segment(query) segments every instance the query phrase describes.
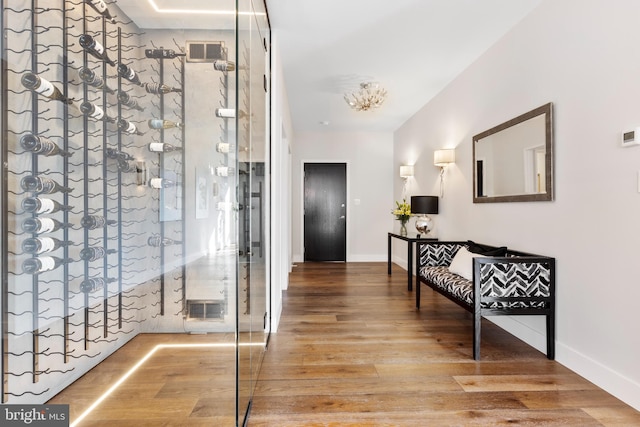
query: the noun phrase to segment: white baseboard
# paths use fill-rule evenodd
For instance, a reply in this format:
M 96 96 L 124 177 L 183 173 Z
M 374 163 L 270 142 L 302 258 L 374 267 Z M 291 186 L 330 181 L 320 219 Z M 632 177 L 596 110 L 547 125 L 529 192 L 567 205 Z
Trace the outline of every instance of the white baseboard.
M 274 333 L 278 330 L 282 312 L 282 304 L 279 304 L 276 308 L 276 312 L 271 314 L 271 332 Z
M 387 262 L 387 254 L 360 254 L 358 255 L 347 255 L 347 262 Z
M 392 255 L 392 263 L 396 264 L 405 270 L 408 270 L 408 266 L 407 259 Z M 387 261 L 386 255 L 384 261 Z
M 556 345 L 556 360 L 568 368 L 587 379 L 622 401 L 640 411 L 640 384 L 611 369 L 610 368 L 570 347 L 557 342 Z
M 358 254 L 356 255 L 347 255 L 347 262 L 387 262 L 387 254 Z M 292 257 L 294 263 L 300 263 L 304 262 L 303 255 L 295 255 Z
M 634 381 L 568 346 L 556 341 L 556 349 L 555 360 L 569 369 L 575 372 L 624 402 L 640 411 L 640 385 Z M 546 354 L 546 331 L 542 333 L 517 320 L 517 317 L 501 316 L 488 316 L 487 319 L 543 353 Z
M 487 316 L 485 318 L 500 327 L 538 350 L 544 354 L 546 354 L 546 331 L 542 333 L 519 321 L 516 316 Z

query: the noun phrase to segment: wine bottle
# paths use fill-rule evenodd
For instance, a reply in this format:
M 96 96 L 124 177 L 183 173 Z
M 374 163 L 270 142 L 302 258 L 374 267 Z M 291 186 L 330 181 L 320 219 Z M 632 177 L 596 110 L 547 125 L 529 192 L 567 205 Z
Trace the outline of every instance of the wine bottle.
M 165 94 L 173 92 L 182 92 L 182 89 L 168 86 L 164 84 L 152 83 L 145 83 L 144 86 L 147 93 L 154 94 Z
M 34 154 L 41 154 L 48 157 L 50 156 L 59 155 L 65 157 L 69 157 L 73 154 L 62 149 L 54 142 L 50 139 L 43 136 L 38 136 L 31 133 L 27 133 L 21 137 L 20 142 L 21 147 L 26 151 L 30 151 Z
M 215 70 L 225 72 L 231 72 L 235 70 L 235 64 L 233 61 L 221 60 L 215 60 L 213 64 Z
M 178 244 L 180 244 L 183 242 L 169 238 L 163 238 L 162 240 L 159 234 L 154 234 L 154 235 L 148 238 L 148 245 L 154 247 L 166 246 Z
M 21 77 L 21 82 L 24 87 L 52 100 L 58 100 L 67 104 L 73 104 L 72 100 L 63 95 L 61 91 L 49 81 L 31 72 L 27 72 Z
M 174 51 L 176 50 L 170 49 L 165 49 L 162 48 L 158 49 L 145 49 L 145 56 L 148 58 L 152 58 L 173 59 L 182 56 L 186 56 L 186 53 L 178 53 Z
M 181 129 L 185 126 L 181 123 L 167 120 L 154 119 L 150 119 L 149 121 L 148 119 L 148 125 L 150 129 L 162 129 L 177 128 Z
M 117 279 L 111 278 L 106 278 L 99 277 L 97 278 L 90 278 L 85 280 L 81 282 L 80 287 L 80 291 L 86 293 L 90 293 L 98 291 L 102 289 L 110 283 L 117 281 Z
M 157 189 L 173 187 L 177 184 L 175 182 L 167 179 L 161 178 L 155 177 L 157 178 L 151 178 L 148 183 L 149 187 L 156 189 Z
M 167 143 L 166 143 L 150 143 L 148 146 L 148 150 L 151 152 L 170 152 L 179 151 L 183 149 Z
M 60 211 L 68 211 L 73 208 L 70 206 L 63 205 L 56 201 L 48 198 L 27 197 L 22 201 L 21 206 L 25 212 L 38 214 L 53 213 Z
M 216 146 L 216 151 L 222 153 L 229 153 L 230 149 L 230 144 L 228 143 L 217 143 Z
M 80 111 L 86 116 L 92 117 L 97 120 L 100 120 L 112 123 L 116 120 L 113 118 L 108 116 L 101 107 L 98 106 L 87 101 L 84 101 L 80 106 Z
M 79 39 L 79 43 L 86 51 L 97 59 L 102 60 L 113 66 L 117 64 L 108 57 L 106 50 L 103 45 L 90 35 L 86 34 L 82 34 Z
M 123 91 L 119 91 L 117 97 L 121 104 L 139 111 L 144 111 L 144 108 L 139 105 L 137 101 L 138 100 L 133 99 L 129 94 Z
M 72 225 L 68 223 L 63 223 L 54 219 L 44 217 L 46 218 L 26 218 L 22 223 L 22 230 L 27 233 L 37 234 L 41 234 L 53 232 L 58 230 L 62 228 L 67 228 Z
M 114 94 L 115 90 L 111 89 L 106 85 L 104 80 L 100 77 L 93 71 L 87 67 L 81 67 L 78 72 L 79 76 L 82 81 L 90 86 L 94 87 L 98 89 L 103 89 L 109 93 Z
M 215 168 L 215 173 L 217 176 L 226 177 L 235 173 L 235 169 L 232 167 L 223 166 L 219 166 Z
M 119 119 L 118 122 L 118 129 L 127 134 L 133 135 L 133 134 L 141 136 L 145 134 L 138 130 L 137 126 L 132 122 L 129 121 L 125 119 Z
M 39 254 L 51 252 L 65 246 L 71 245 L 74 243 L 67 241 L 63 241 L 55 238 L 49 237 L 31 237 L 33 238 L 28 238 L 23 241 L 22 246 L 23 252 L 30 254 Z
M 56 257 L 50 256 L 43 256 L 45 257 L 34 258 L 30 258 L 25 260 L 22 265 L 22 269 L 24 273 L 29 274 L 38 274 L 53 270 L 59 267 L 64 264 L 73 261 L 70 259 L 64 259 Z
M 69 193 L 73 190 L 71 188 L 62 186 L 52 179 L 38 176 L 29 175 L 22 178 L 20 185 L 23 190 L 33 192 L 37 194 L 51 194 L 57 192 Z
M 216 144 L 216 151 L 222 153 L 226 153 L 233 152 L 235 149 L 235 145 L 234 145 L 227 143 L 221 142 Z M 246 147 L 240 147 L 238 151 L 241 152 L 247 152 L 250 150 Z
M 216 117 L 223 118 L 235 118 L 235 109 L 225 108 L 216 108 L 215 113 Z
M 113 225 L 118 222 L 114 220 L 108 220 L 102 216 L 94 215 L 85 215 L 81 221 L 81 226 L 90 230 L 102 228 L 108 225 Z
M 132 83 L 142 86 L 142 84 L 136 72 L 131 68 L 124 64 L 120 63 L 117 68 L 118 69 L 118 73 L 119 75 Z
M 117 251 L 114 249 L 105 250 L 103 247 L 93 246 L 95 247 L 89 247 L 85 248 L 80 251 L 80 259 L 87 261 L 95 261 L 103 258 L 108 254 L 116 253 Z
M 235 118 L 236 116 L 236 110 L 231 108 L 216 108 L 215 113 L 216 117 L 223 118 Z M 241 119 L 248 117 L 248 116 L 244 111 L 240 110 L 238 114 L 238 118 Z
M 134 157 L 127 153 L 123 151 L 120 151 L 114 148 L 107 148 L 106 151 L 107 158 L 119 160 L 121 159 L 126 161 L 127 160 L 134 160 Z
M 85 0 L 85 3 L 88 3 L 94 10 L 103 16 L 113 24 L 116 23 L 115 19 L 111 14 L 104 1 L 105 0 Z

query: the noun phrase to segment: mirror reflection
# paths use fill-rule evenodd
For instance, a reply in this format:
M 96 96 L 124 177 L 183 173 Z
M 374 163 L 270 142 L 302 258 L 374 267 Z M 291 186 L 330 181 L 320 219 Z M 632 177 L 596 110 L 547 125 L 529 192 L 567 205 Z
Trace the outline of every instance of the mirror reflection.
M 547 201 L 553 199 L 552 162 L 552 104 L 549 103 L 477 135 L 473 139 L 474 181 L 474 203 L 529 201 Z

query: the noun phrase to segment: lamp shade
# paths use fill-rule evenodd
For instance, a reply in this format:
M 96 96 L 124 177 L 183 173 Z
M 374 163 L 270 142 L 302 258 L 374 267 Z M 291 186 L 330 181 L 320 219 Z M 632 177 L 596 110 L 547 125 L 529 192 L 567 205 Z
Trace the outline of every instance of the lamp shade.
M 411 203 L 411 212 L 417 214 L 438 214 L 438 200 L 439 200 L 437 196 L 411 196 L 410 205 Z
M 401 166 L 400 167 L 400 177 L 402 178 L 406 178 L 413 177 L 414 173 L 414 166 L 412 165 L 403 165 Z
M 434 153 L 434 165 L 441 167 L 445 166 L 450 163 L 455 163 L 455 149 L 444 149 L 442 150 L 436 150 Z

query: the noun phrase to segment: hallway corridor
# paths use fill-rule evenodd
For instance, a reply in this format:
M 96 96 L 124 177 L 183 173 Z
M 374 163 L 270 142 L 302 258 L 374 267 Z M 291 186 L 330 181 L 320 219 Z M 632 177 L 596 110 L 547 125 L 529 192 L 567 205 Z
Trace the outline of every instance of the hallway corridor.
M 406 272 L 394 264 L 393 276 L 386 275 L 386 263 L 304 263 L 294 267 L 289 288 L 284 295 L 284 306 L 279 331 L 271 336 L 254 397 L 249 426 L 490 426 L 507 425 L 564 426 L 623 426 L 640 425 L 640 413 L 544 355 L 486 320 L 482 324 L 482 360 L 476 363 L 471 356 L 471 317 L 466 311 L 426 287 L 422 289 L 422 309 L 417 313 L 413 293 L 406 290 Z

